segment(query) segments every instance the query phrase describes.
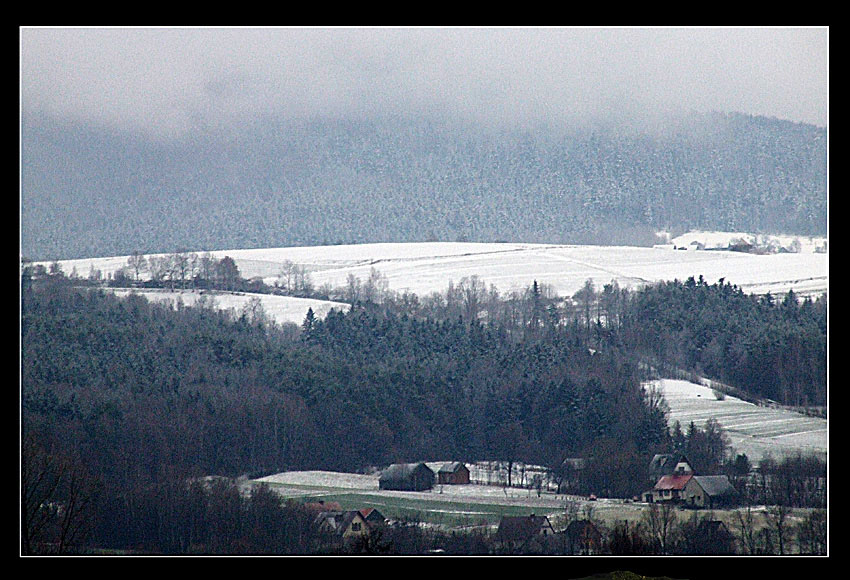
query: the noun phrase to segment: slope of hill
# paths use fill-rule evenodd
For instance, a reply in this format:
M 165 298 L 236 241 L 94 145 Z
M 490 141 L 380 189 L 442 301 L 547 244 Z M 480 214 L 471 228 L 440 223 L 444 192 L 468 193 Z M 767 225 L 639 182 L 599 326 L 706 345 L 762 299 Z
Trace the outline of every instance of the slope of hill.
M 511 132 L 455 124 L 439 119 L 318 120 L 286 123 L 270 118 L 230 134 L 198 133 L 178 142 L 152 142 L 135 135 L 85 128 L 47 118 L 23 118 L 21 168 L 21 247 L 23 255 L 38 260 L 221 248 L 253 248 L 371 242 L 474 241 L 520 240 L 534 243 L 652 245 L 656 230 L 715 229 L 788 232 L 797 235 L 826 235 L 827 130 L 813 126 L 738 114 L 694 115 L 642 130 L 613 126 L 543 127 Z
M 244 278 L 261 277 L 270 285 L 276 281 L 284 263 L 288 261 L 306 267 L 315 286 L 344 287 L 350 275 L 365 281 L 373 268 L 385 276 L 391 290 L 411 292 L 421 296 L 446 290 L 449 282 L 457 283 L 465 277 L 477 276 L 488 286 L 494 286 L 503 293 L 527 288 L 534 280 L 548 285 L 561 296 L 573 296 L 590 278 L 598 288 L 614 280 L 622 287 L 634 287 L 651 282 L 703 276 L 709 284 L 725 277 L 726 282 L 738 285 L 746 293 L 785 293 L 791 288 L 799 295 L 824 293 L 828 286 L 828 254 L 809 253 L 761 255 L 724 251 L 680 251 L 669 248 L 649 248 L 618 246 L 574 246 L 530 244 L 425 243 L 374 244 L 211 251 L 215 259 L 232 256 Z M 63 271 L 85 276 L 94 268 L 106 276 L 127 265 L 127 256 L 60 261 Z
M 828 446 L 828 425 L 826 419 L 805 416 L 789 410 L 758 406 L 728 395 L 718 400 L 710 387 L 680 380 L 661 380 L 659 384 L 670 409 L 669 416 L 670 424 L 678 420 L 684 429 L 691 422 L 700 427 L 710 418 L 716 419 L 729 437 L 729 442 L 736 452 L 746 454 L 755 464 L 768 455 L 776 459 L 798 453 L 819 455 L 825 460 Z

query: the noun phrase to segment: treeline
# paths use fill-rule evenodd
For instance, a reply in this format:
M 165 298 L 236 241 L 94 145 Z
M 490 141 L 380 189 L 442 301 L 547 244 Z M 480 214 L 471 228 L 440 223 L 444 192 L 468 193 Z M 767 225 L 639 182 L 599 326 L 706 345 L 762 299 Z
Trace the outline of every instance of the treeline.
M 827 378 L 827 298 L 825 294 L 814 300 L 809 296 L 801 300 L 791 289 L 782 297 L 747 295 L 739 288 L 722 280 L 708 285 L 701 276 L 697 279 L 657 283 L 632 294 L 627 309 L 615 324 L 625 343 L 669 370 L 679 368 L 728 384 L 755 398 L 772 400 L 784 405 L 801 406 L 824 406 L 826 402 Z

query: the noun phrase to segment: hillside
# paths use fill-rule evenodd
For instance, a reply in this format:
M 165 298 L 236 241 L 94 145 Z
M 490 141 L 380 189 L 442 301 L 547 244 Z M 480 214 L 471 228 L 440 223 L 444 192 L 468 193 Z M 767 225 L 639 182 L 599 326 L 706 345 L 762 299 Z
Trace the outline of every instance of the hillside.
M 272 286 L 287 261 L 306 268 L 315 287 L 344 288 L 350 276 L 366 281 L 374 269 L 385 277 L 389 289 L 398 292 L 408 291 L 423 297 L 433 292 L 444 292 L 449 283 L 476 276 L 488 287 L 493 286 L 504 294 L 525 289 L 535 280 L 548 286 L 561 297 L 573 296 L 590 278 L 598 288 L 615 280 L 621 288 L 637 287 L 652 282 L 703 276 L 709 284 L 722 278 L 749 293 L 781 295 L 791 289 L 799 295 L 824 293 L 828 287 L 828 254 L 808 252 L 761 255 L 724 251 L 679 251 L 666 247 L 648 248 L 621 246 L 578 246 L 534 244 L 411 243 L 407 244 L 377 244 L 225 250 L 211 252 L 215 259 L 232 256 L 244 278 L 259 277 Z M 94 269 L 106 277 L 127 266 L 127 256 L 58 261 L 64 272 L 86 277 Z
M 826 235 L 826 130 L 818 127 L 738 114 L 708 114 L 668 120 L 648 129 L 613 126 L 537 127 L 508 132 L 426 118 L 355 121 L 318 120 L 288 123 L 269 118 L 228 134 L 195 133 L 178 142 L 154 142 L 133 134 L 87 128 L 49 118 L 24 117 L 21 132 L 21 252 L 30 259 L 45 260 L 222 248 L 255 248 L 386 242 L 463 241 L 480 242 L 511 241 L 560 244 L 653 245 L 655 231 L 719 230 Z

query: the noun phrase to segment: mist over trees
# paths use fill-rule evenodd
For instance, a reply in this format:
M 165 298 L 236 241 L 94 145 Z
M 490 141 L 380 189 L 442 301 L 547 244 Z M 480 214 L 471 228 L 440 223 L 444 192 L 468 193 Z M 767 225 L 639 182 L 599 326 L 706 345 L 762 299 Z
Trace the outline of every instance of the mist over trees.
M 165 252 L 177 248 L 202 250 L 395 241 L 505 241 L 639 245 L 653 244 L 654 232 L 696 229 L 826 235 L 826 129 L 767 118 L 717 113 L 667 120 L 654 127 L 535 127 L 526 131 L 497 130 L 434 119 L 311 120 L 287 122 L 269 119 L 226 133 L 209 130 L 176 142 L 151 142 L 134 135 L 80 127 L 46 118 L 25 117 L 22 124 L 21 191 L 22 254 L 33 260 L 46 260 Z

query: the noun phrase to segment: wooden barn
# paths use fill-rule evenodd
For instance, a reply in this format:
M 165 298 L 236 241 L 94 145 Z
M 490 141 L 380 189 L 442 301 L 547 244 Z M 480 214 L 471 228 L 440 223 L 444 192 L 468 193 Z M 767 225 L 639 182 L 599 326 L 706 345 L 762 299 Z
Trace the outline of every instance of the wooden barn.
M 687 483 L 683 491 L 683 500 L 686 505 L 699 508 L 708 508 L 727 507 L 735 504 L 738 499 L 738 493 L 726 475 L 718 475 L 716 476 L 693 476 Z
M 439 469 L 437 474 L 438 478 L 438 483 L 443 484 L 470 484 L 470 472 L 466 465 L 460 462 L 451 462 L 445 464 Z
M 379 478 L 379 489 L 386 490 L 413 491 L 423 491 L 433 488 L 435 480 L 435 474 L 428 466 L 420 462 L 421 463 L 397 464 L 391 465 L 382 472 Z

